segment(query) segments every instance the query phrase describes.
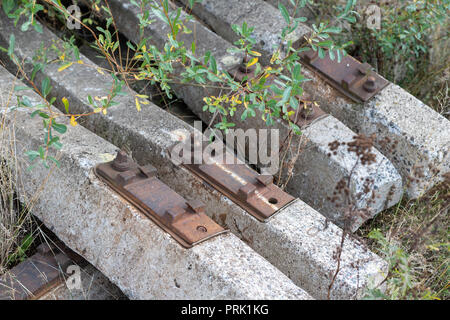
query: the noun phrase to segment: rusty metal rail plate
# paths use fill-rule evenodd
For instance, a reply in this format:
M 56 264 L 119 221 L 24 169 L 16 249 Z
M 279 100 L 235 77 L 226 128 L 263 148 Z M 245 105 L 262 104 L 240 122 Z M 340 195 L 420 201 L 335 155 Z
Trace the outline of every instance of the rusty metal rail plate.
M 318 51 L 309 50 L 300 53 L 301 61 L 319 74 L 331 85 L 346 96 L 355 101 L 360 102 L 366 102 L 378 93 L 390 83 L 388 81 L 373 71 L 370 65 L 366 63 L 362 63 L 348 55 L 342 58 L 341 62 L 339 63 L 330 59 L 327 53 L 323 59 L 318 57 Z
M 167 232 L 184 247 L 189 248 L 201 242 L 227 231 L 210 219 L 204 212 L 204 205 L 198 201 L 187 201 L 182 197 L 159 180 L 156 176 L 156 169 L 150 165 L 142 167 L 133 162 L 125 153 L 120 151 L 114 161 L 106 163 L 100 164 L 94 170 L 97 176 L 128 201 L 135 206 L 146 215 L 160 227 Z
M 192 165 L 184 165 L 193 172 L 247 211 L 260 221 L 265 222 L 282 208 L 295 199 L 274 185 L 272 176 L 259 175 L 245 165 L 237 164 L 230 165 L 224 164 L 216 164 L 210 165 L 204 164 L 200 165 L 190 164 Z
M 68 266 L 72 264 L 78 264 L 82 261 L 81 257 L 72 252 L 61 252 L 54 246 L 49 247 L 45 242 L 37 248 L 37 253 L 14 267 L 0 278 L 0 300 L 16 300 L 37 299 L 64 281 L 64 275 Z
M 273 177 L 270 175 L 261 175 L 244 164 L 234 156 L 228 153 L 228 157 L 234 157 L 233 164 L 229 164 L 213 160 L 218 157 L 208 158 L 208 163 L 195 164 L 192 157 L 187 156 L 183 159 L 190 159 L 189 163 L 183 163 L 184 166 L 196 175 L 240 206 L 258 220 L 262 222 L 266 222 L 284 207 L 294 200 L 295 198 L 283 191 L 273 183 Z M 185 142 L 193 149 L 193 135 Z

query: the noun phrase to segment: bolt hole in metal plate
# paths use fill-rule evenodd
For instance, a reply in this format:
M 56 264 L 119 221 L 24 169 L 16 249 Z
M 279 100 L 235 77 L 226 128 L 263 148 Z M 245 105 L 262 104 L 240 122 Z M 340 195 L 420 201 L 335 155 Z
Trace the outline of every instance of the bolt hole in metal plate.
M 240 206 L 261 222 L 266 222 L 284 207 L 294 200 L 295 198 L 283 191 L 273 183 L 273 177 L 270 175 L 261 175 L 244 164 L 228 152 L 223 158 L 227 159 L 233 157 L 233 164 L 226 164 L 221 161 L 216 161 L 217 158 L 208 158 L 208 164 L 203 163 L 197 164 L 193 161 L 183 163 L 184 166 L 196 175 Z M 192 145 L 193 135 L 191 139 L 187 139 L 185 150 L 193 150 Z M 185 159 L 193 159 L 187 155 Z
M 325 52 L 325 57 L 321 59 L 316 51 L 310 50 L 299 53 L 302 62 L 321 75 L 331 85 L 346 96 L 357 102 L 366 102 L 378 93 L 390 83 L 385 79 L 373 71 L 370 65 L 366 63 L 362 63 L 347 54 L 339 64 L 336 59 L 334 61 L 329 58 L 328 52 Z
M 135 206 L 146 215 L 160 227 L 167 232 L 185 248 L 189 248 L 201 242 L 223 233 L 228 232 L 204 214 L 204 205 L 198 201 L 187 201 L 173 190 L 156 178 L 156 169 L 151 166 L 141 167 L 127 157 L 124 153 L 120 152 L 114 161 L 97 165 L 94 170 L 96 175 L 124 198 Z

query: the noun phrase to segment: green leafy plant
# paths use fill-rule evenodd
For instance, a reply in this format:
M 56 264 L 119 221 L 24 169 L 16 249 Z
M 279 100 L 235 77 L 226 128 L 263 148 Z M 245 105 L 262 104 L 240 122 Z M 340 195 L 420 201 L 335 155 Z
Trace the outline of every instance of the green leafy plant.
M 374 239 L 377 243 L 377 248 L 388 264 L 388 271 L 383 282 L 379 285 L 375 287 L 371 287 L 366 294 L 365 299 L 381 299 L 390 300 L 419 299 L 424 300 L 435 299 L 439 299 L 435 293 L 428 289 L 422 290 L 417 290 L 421 285 L 420 277 L 414 265 L 415 263 L 413 257 L 400 244 L 386 238 L 378 227 L 369 232 L 368 239 Z M 382 289 L 382 286 L 387 287 Z
M 233 29 L 241 38 L 235 42 L 237 49 L 250 58 L 247 67 L 255 67 L 255 77 L 249 81 L 245 78 L 242 82 L 235 81 L 229 73 L 219 70 L 215 57 L 207 51 L 202 58 L 196 55 L 195 41 L 189 49 L 179 38 L 180 33 L 192 33 L 186 24 L 193 17 L 182 13 L 182 8 L 171 9 L 168 0 L 130 0 L 130 4 L 140 8 L 139 25 L 141 33 L 141 42 L 134 44 L 128 41 L 126 45 L 127 52 L 122 53 L 123 47 L 107 2 L 109 1 L 92 1 L 92 12 L 101 12 L 106 21 L 106 26 L 94 25 L 91 20 L 81 19 L 77 21 L 94 39 L 92 45 L 108 62 L 110 69 L 96 68 L 99 73 L 109 72 L 114 78 L 111 91 L 103 97 L 87 97 L 89 104 L 94 107 L 95 112 L 84 114 L 70 114 L 69 101 L 63 101 L 67 114 L 61 115 L 53 112 L 50 107 L 55 102 L 54 98 L 49 98 L 51 87 L 48 79 L 43 80 L 41 89 L 31 85 L 47 103 L 32 107 L 24 97 L 19 103 L 20 107 L 34 108 L 32 115 L 42 117 L 46 143 L 37 150 L 28 151 L 29 160 L 41 159 L 44 165 L 48 166 L 47 159 L 58 164 L 54 156 L 49 155 L 49 148 L 53 147 L 57 149 L 61 147 L 60 138 L 52 133 L 64 134 L 68 128 L 63 124 L 57 122 L 57 117 L 69 117 L 71 125 L 76 125 L 78 118 L 101 112 L 106 113 L 108 108 L 115 105 L 114 98 L 117 94 L 125 94 L 124 87 L 129 85 L 130 79 L 143 80 L 158 85 L 166 94 L 168 98 L 172 98 L 171 85 L 175 83 L 220 88 L 221 96 L 204 96 L 204 109 L 219 116 L 219 120 L 215 127 L 221 130 L 227 130 L 236 125 L 228 120 L 241 108 L 243 121 L 248 117 L 261 116 L 267 125 L 272 125 L 277 118 L 283 118 L 296 134 L 301 134 L 300 128 L 292 121 L 292 115 L 312 102 L 302 100 L 302 83 L 308 80 L 302 74 L 298 53 L 307 50 L 316 50 L 323 59 L 327 51 L 331 58 L 340 60 L 345 53 L 344 48 L 350 43 L 340 46 L 331 41 L 331 36 L 340 33 L 341 29 L 328 23 L 322 23 L 313 27 L 314 31 L 307 40 L 307 45 L 300 48 L 294 48 L 289 36 L 305 19 L 301 17 L 291 18 L 307 2 L 302 0 L 290 0 L 294 7 L 294 12 L 289 12 L 281 3 L 278 7 L 287 25 L 282 31 L 280 44 L 270 59 L 270 65 L 262 67 L 259 61 L 260 53 L 253 48 L 256 41 L 252 38 L 253 27 L 244 22 L 241 26 L 234 25 Z M 24 0 L 17 2 L 5 1 L 2 8 L 17 25 L 23 15 L 29 19 L 20 27 L 25 32 L 31 24 L 40 32 L 40 26 L 36 21 L 36 17 L 47 12 L 60 16 L 59 20 L 67 19 L 70 14 L 60 0 L 45 0 L 38 6 L 33 0 Z M 47 61 L 48 50 L 56 52 L 61 71 L 76 63 L 84 64 L 79 57 L 79 52 L 73 36 L 62 47 L 41 48 L 34 62 L 33 76 L 28 79 L 22 71 L 25 79 L 32 83 L 36 74 L 52 61 Z M 170 32 L 167 36 L 167 42 L 161 50 L 151 44 L 150 39 L 145 38 L 143 31 L 146 26 L 153 23 L 157 18 L 170 26 Z M 20 63 L 14 55 L 14 37 L 12 37 L 10 47 L 5 49 L 10 57 L 19 67 Z M 349 0 L 346 9 L 337 19 L 348 19 L 354 0 Z M 138 94 L 135 98 L 137 111 L 145 101 L 146 96 Z M 190 1 L 191 7 L 200 1 Z M 181 67 L 182 72 L 173 72 Z M 266 81 L 270 76 L 274 81 Z
M 14 252 L 10 254 L 7 260 L 7 265 L 13 265 L 19 263 L 23 261 L 27 258 L 27 253 L 34 241 L 33 233 L 32 235 L 31 233 L 27 235 L 24 238 L 21 243 Z
M 422 0 L 414 1 L 398 0 L 381 6 L 381 27 L 377 29 L 369 29 L 364 22 L 353 25 L 352 37 L 357 47 L 357 54 L 361 55 L 365 60 L 372 62 L 379 72 L 392 81 L 401 83 L 410 82 L 428 56 L 432 40 L 431 36 L 439 25 L 444 23 L 450 9 L 450 0 Z M 392 67 L 398 64 L 404 66 L 403 70 L 399 71 Z
M 389 80 L 400 85 L 420 99 L 432 105 L 438 105 L 437 97 L 441 95 L 448 96 L 448 76 L 450 64 L 448 58 L 450 41 L 448 36 L 450 4 L 450 0 L 419 0 L 415 1 L 403 0 L 383 1 L 374 3 L 380 8 L 380 28 L 368 27 L 368 22 L 375 13 L 368 10 L 370 3 L 365 1 L 355 2 L 355 9 L 351 13 L 352 21 L 346 20 L 351 24 L 335 22 L 343 27 L 343 31 L 336 36 L 337 40 L 341 42 L 352 40 L 353 44 L 347 48 L 350 54 L 362 61 L 370 63 L 376 71 Z M 341 2 L 326 0 L 322 1 L 314 1 L 314 6 L 318 12 L 318 19 L 328 19 L 334 23 L 336 16 L 345 9 Z M 432 50 L 441 52 L 442 54 L 432 54 Z

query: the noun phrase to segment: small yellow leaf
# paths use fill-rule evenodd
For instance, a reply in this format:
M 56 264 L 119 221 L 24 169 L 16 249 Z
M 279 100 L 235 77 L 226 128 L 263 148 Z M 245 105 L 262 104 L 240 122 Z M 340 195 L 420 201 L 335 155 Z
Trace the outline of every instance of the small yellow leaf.
M 258 58 L 254 58 L 247 64 L 247 68 L 257 63 L 258 62 Z
M 149 97 L 150 96 L 139 94 L 136 95 L 136 96 L 143 99 L 148 99 Z
M 63 97 L 62 99 L 63 105 L 64 103 L 66 113 L 70 112 L 69 111 L 69 102 L 67 98 L 65 97 Z
M 192 32 L 192 30 L 188 29 L 184 24 L 183 26 L 183 33 L 187 34 L 191 34 Z
M 276 61 L 274 60 L 277 60 L 279 56 L 279 50 L 278 50 L 274 52 L 270 60 L 270 64 L 272 64 Z
M 141 111 L 141 108 L 138 98 L 135 98 L 136 105 L 136 109 L 139 111 Z
M 101 153 L 103 154 L 99 154 L 99 156 L 103 163 L 104 162 L 109 162 L 115 159 L 116 155 L 115 154 L 105 153 Z
M 107 109 L 106 108 L 102 108 L 102 111 L 105 116 L 107 113 Z
M 97 68 L 97 70 L 100 74 L 104 75 L 104 72 L 99 68 Z
M 74 116 L 71 116 L 70 120 L 70 124 L 75 127 L 78 123 L 77 122 Z
M 94 113 L 100 113 L 102 110 L 102 108 L 96 108 L 95 110 L 94 108 Z
M 58 72 L 60 72 L 70 67 L 71 65 L 72 67 L 73 62 L 71 62 L 62 66 L 58 69 Z
M 77 63 L 79 64 L 83 64 L 85 63 L 81 60 L 78 60 Z
M 250 54 L 254 56 L 260 57 L 261 55 L 262 54 L 256 51 L 249 51 Z

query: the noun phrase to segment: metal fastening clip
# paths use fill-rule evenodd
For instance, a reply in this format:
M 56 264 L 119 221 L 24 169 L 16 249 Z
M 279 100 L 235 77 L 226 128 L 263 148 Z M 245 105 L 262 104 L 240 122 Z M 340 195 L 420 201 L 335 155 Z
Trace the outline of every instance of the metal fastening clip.
M 113 161 L 97 165 L 94 170 L 95 174 L 103 181 L 124 198 L 131 203 L 169 234 L 183 246 L 189 248 L 199 243 L 227 231 L 210 219 L 204 212 L 204 205 L 199 201 L 187 201 L 182 197 L 159 180 L 156 176 L 156 170 L 152 165 L 140 166 L 133 161 L 121 150 Z
M 358 102 L 363 102 L 367 101 L 378 93 L 390 83 L 378 74 L 374 72 L 369 64 L 360 62 L 348 55 L 344 56 L 340 63 L 335 60 L 331 60 L 327 51 L 324 58 L 319 58 L 317 51 L 310 50 L 299 53 L 299 55 L 303 63 L 321 76 L 331 85 L 346 96 Z
M 208 164 L 183 163 L 184 166 L 200 178 L 225 195 L 260 221 L 265 222 L 288 204 L 295 199 L 295 198 L 278 188 L 273 182 L 273 177 L 269 175 L 261 175 L 256 172 L 241 162 L 233 155 L 227 152 L 222 159 L 232 159 L 234 160 L 226 163 L 217 162 L 211 157 Z M 185 143 L 188 144 L 185 149 L 190 151 L 192 139 L 186 139 Z

